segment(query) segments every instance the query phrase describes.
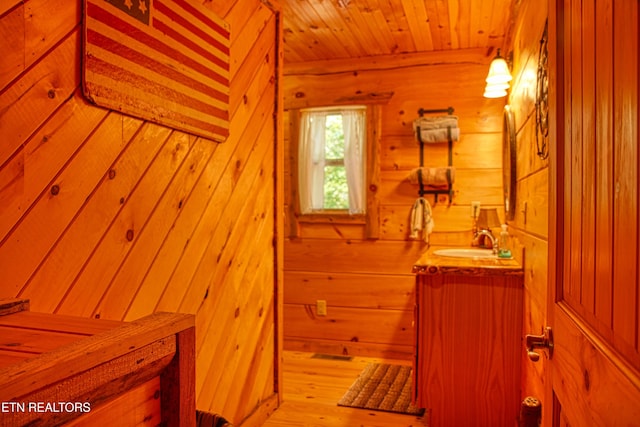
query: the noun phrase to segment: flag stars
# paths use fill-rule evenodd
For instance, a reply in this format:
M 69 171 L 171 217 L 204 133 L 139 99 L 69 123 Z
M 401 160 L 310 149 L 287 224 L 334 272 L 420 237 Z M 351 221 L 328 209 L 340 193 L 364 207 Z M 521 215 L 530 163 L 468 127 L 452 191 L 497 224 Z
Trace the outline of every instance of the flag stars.
M 151 0 L 87 0 L 87 1 L 98 4 L 105 1 L 110 4 L 121 12 L 127 15 L 131 18 L 135 19 L 148 26 L 150 25 L 150 18 L 152 5 Z M 1 3 L 4 0 L 0 0 Z

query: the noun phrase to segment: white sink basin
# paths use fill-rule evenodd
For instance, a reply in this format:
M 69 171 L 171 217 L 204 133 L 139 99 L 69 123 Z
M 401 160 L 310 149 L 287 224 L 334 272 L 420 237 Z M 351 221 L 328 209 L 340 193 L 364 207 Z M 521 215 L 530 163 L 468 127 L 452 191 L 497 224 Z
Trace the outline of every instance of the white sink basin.
M 494 259 L 498 256 L 492 252 L 494 251 L 490 249 L 470 248 L 450 248 L 448 249 L 439 249 L 432 252 L 436 255 L 450 257 L 462 258 L 481 259 Z

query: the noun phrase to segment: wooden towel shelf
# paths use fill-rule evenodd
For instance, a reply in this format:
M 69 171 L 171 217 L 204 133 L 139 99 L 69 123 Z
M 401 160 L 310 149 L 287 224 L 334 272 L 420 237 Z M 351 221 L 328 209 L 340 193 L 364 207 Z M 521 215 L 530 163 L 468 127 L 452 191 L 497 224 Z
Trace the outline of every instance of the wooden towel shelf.
M 434 195 L 434 204 L 437 204 L 439 195 L 446 194 L 448 197 L 449 206 L 452 202 L 453 196 L 453 187 L 450 172 L 447 173 L 448 179 L 448 184 L 446 187 L 442 188 L 426 186 L 422 181 L 421 173 L 418 171 L 419 191 L 419 196 L 422 197 L 427 194 L 431 194 Z M 454 111 L 453 107 L 449 106 L 448 108 L 438 109 L 428 109 L 420 108 L 418 111 L 419 116 L 422 117 L 426 114 L 445 113 L 452 115 Z M 420 127 L 418 127 L 416 131 L 416 137 L 418 141 L 420 150 L 419 153 L 419 166 L 424 167 L 424 156 L 425 144 L 421 137 Z M 448 145 L 448 165 L 451 169 L 453 158 L 452 153 L 453 141 L 451 137 L 451 128 L 449 128 L 449 137 L 447 141 Z

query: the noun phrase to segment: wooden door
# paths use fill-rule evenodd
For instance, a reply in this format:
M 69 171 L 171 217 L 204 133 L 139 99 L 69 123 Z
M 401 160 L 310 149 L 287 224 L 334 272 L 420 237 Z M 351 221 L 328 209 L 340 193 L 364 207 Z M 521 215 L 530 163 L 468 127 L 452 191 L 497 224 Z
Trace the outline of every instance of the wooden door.
M 639 182 L 638 119 L 638 0 L 551 0 L 549 9 L 550 47 L 551 154 L 550 173 L 550 275 L 549 322 L 553 329 L 554 347 L 549 366 L 543 418 L 545 426 L 640 426 L 640 318 L 638 313 L 640 304 L 639 268 L 640 260 L 638 197 Z

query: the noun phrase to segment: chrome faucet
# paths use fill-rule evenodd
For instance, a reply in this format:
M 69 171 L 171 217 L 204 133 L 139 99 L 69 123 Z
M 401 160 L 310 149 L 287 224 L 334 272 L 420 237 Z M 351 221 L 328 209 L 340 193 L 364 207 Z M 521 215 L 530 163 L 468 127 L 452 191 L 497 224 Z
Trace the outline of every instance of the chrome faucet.
M 498 253 L 498 242 L 496 238 L 492 234 L 491 230 L 486 229 L 474 230 L 474 235 L 472 243 L 472 246 L 479 246 L 480 236 L 486 236 L 491 242 L 493 252 L 496 254 Z

